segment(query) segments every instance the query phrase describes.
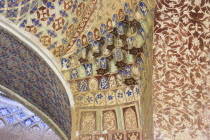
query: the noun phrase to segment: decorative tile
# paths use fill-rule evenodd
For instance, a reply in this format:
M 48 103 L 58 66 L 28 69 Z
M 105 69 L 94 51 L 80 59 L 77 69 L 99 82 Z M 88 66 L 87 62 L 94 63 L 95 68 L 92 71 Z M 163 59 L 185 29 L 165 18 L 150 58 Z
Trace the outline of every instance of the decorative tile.
M 30 127 L 36 123 L 30 118 L 25 120 L 21 123 L 27 127 Z
M 39 118 L 39 117 L 35 115 L 35 116 L 32 117 L 35 122 L 38 122 L 42 120 Z
M 147 5 L 143 2 L 139 2 L 139 6 L 140 10 L 144 16 L 146 16 L 149 10 L 148 9 Z
M 112 140 L 124 140 L 124 134 L 122 133 L 116 133 L 112 134 Z
M 17 118 L 21 120 L 26 118 L 27 117 L 23 112 L 19 112 L 21 113 L 16 114 Z
M 127 136 L 127 140 L 138 140 L 142 139 L 140 132 L 131 132 L 126 134 Z
M 17 123 L 18 122 L 14 116 L 11 116 L 4 118 L 9 125 L 14 124 L 12 123 Z
M 83 92 L 88 90 L 88 84 L 86 80 L 85 79 L 81 80 L 78 84 L 78 90 L 79 92 Z
M 0 112 L 1 116 L 5 116 L 11 114 L 11 112 L 6 108 L 0 108 Z
M 110 88 L 109 87 L 108 83 L 108 79 L 106 77 L 102 77 L 100 80 L 99 87 L 101 90 L 106 89 Z

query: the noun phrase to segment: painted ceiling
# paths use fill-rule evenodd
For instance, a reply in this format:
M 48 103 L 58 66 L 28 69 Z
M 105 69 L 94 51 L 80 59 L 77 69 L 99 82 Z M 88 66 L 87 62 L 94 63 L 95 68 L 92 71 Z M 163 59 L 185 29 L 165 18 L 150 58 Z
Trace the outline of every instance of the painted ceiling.
M 95 27 L 97 27 L 102 23 L 108 20 L 110 14 L 114 13 L 118 13 L 121 8 L 123 9 L 124 4 L 127 0 L 118 0 L 117 2 L 110 0 L 63 0 L 57 0 L 47 1 L 49 0 L 26 1 L 10 0 L 12 1 L 2 0 L 0 3 L 0 14 L 1 14 L 12 21 L 20 27 L 31 33 L 35 35 L 45 47 L 53 53 L 55 57 L 61 57 L 71 51 L 73 46 L 75 42 L 81 35 L 81 34 L 89 32 L 91 30 L 93 31 Z M 146 0 L 151 4 L 152 4 L 152 1 Z M 133 0 L 132 3 L 136 3 L 136 0 Z
M 16 37 L 3 29 L 0 29 L 0 74 L 0 84 L 16 93 L 28 101 L 35 106 L 49 117 L 56 123 L 70 140 L 71 134 L 71 112 L 69 99 L 66 90 L 60 80 L 52 69 L 37 53 L 33 51 L 22 42 Z
M 21 104 L 11 99 L 7 98 L 5 94 L 4 93 L 0 91 L 0 133 L 1 139 L 8 139 L 8 136 L 12 136 L 9 138 L 12 139 L 16 139 L 14 140 L 20 139 L 22 140 L 27 139 L 31 139 L 31 135 L 34 139 L 37 139 L 42 140 L 42 139 L 46 140 L 53 136 L 54 140 L 59 140 L 59 137 L 54 133 L 53 132 L 49 126 L 45 123 L 37 116 L 26 108 Z M 15 136 L 15 138 L 10 138 L 13 136 Z
M 44 1 L 39 1 L 37 5 L 18 23 L 14 21 L 20 28 L 23 28 L 38 37 L 41 43 L 53 53 L 55 57 L 62 57 L 61 61 L 62 71 L 69 83 L 73 92 L 76 103 L 76 112 L 83 108 L 88 107 L 87 111 L 91 108 L 99 108 L 94 113 L 90 112 L 83 112 L 87 118 L 81 118 L 77 117 L 75 127 L 80 134 L 90 133 L 94 130 L 99 129 L 98 134 L 102 135 L 102 128 L 99 127 L 95 128 L 85 124 L 87 120 L 92 120 L 93 116 L 89 119 L 89 114 L 96 117 L 100 110 L 104 105 L 108 109 L 114 107 L 106 114 L 114 116 L 118 113 L 127 114 L 132 113 L 131 117 L 135 118 L 134 122 L 117 118 L 116 122 L 128 121 L 128 126 L 114 124 L 112 129 L 102 123 L 98 122 L 97 117 L 95 122 L 103 126 L 103 130 L 113 130 L 114 132 L 118 129 L 128 137 L 133 134 L 139 138 L 141 133 L 143 117 L 140 112 L 141 109 L 139 101 L 143 96 L 141 94 L 146 90 L 147 84 L 151 82 L 151 73 L 148 75 L 146 71 L 151 68 L 151 55 L 154 12 L 154 3 L 150 0 L 138 1 L 140 0 L 120 0 L 117 2 L 109 0 L 74 1 L 55 1 L 50 2 Z M 56 115 L 53 120 L 60 118 L 56 122 L 61 128 L 69 137 L 71 121 L 68 116 L 69 110 L 65 103 L 68 102 L 61 95 L 57 96 L 56 93 L 63 93 L 60 88 L 56 89 L 52 88 L 47 84 L 53 81 L 53 85 L 57 87 L 62 87 L 56 79 L 51 80 L 48 75 L 45 77 L 41 77 L 40 79 L 34 78 L 30 81 L 48 86 L 47 91 L 53 91 L 51 95 L 39 86 L 36 87 L 41 89 L 36 96 L 42 96 L 43 100 L 37 100 L 40 98 L 31 98 L 34 94 L 28 94 L 27 90 L 20 92 L 23 97 L 28 96 L 27 98 L 30 102 L 35 103 L 39 107 L 39 103 L 44 102 L 48 98 L 47 102 L 48 106 L 43 105 L 43 111 L 49 110 L 48 116 L 53 117 L 52 110 Z M 31 70 L 28 65 L 36 64 L 38 60 L 35 58 L 28 60 L 33 61 L 23 66 Z M 42 75 L 37 70 L 27 73 Z M 40 64 L 40 68 L 44 67 L 46 74 L 50 73 L 47 68 Z M 77 129 L 77 127 L 81 123 L 83 128 Z M 21 57 L 21 54 L 15 54 L 16 58 Z M 14 68 L 8 71 L 15 74 Z M 135 130 L 131 133 L 127 133 L 127 130 Z M 26 87 L 35 88 L 24 84 L 26 89 Z M 57 114 L 56 107 L 60 110 Z M 72 2 L 76 6 L 71 7 Z M 133 126 L 129 125 L 129 123 L 133 123 Z M 93 47 L 96 47 L 96 53 Z M 78 122 L 80 118 L 82 122 Z M 39 92 L 43 90 L 42 94 Z M 147 93 L 151 95 L 150 91 Z
M 7 1 L 1 1 L 0 9 L 0 13 L 22 28 L 39 38 L 40 42 L 57 57 L 62 67 L 62 71 L 69 83 L 73 92 L 76 108 L 76 112 L 78 116 L 75 120 L 77 133 L 80 139 L 104 138 L 115 139 L 125 139 L 139 138 L 142 135 L 152 136 L 152 129 L 146 129 L 144 125 L 151 125 L 153 122 L 151 118 L 152 112 L 152 89 L 154 92 L 154 127 L 155 139 L 179 139 L 182 137 L 187 137 L 187 139 L 207 139 L 209 126 L 209 108 L 206 101 L 209 101 L 206 82 L 209 80 L 206 76 L 209 70 L 207 67 L 209 59 L 209 4 L 209 0 L 161 0 L 157 1 L 157 5 L 155 21 L 155 31 L 153 35 L 154 10 L 155 1 L 151 0 L 118 0 L 117 2 L 112 0 L 73 0 L 69 1 L 65 0 L 41 1 L 29 1 L 25 2 Z M 123 119 L 127 112 L 131 113 L 130 119 Z M 114 122 L 112 126 L 108 128 L 106 122 Z M 56 120 L 58 124 L 63 125 L 63 120 Z M 13 74 L 6 74 L 10 77 L 16 76 L 11 68 Z M 30 5 L 28 9 L 22 10 L 25 5 Z M 105 134 L 107 129 L 113 133 Z M 154 45 L 152 49 L 153 36 L 154 34 Z M 9 69 L 10 62 L 5 69 Z M 140 133 L 144 129 L 144 135 Z M 9 79 L 4 78 L 7 83 Z M 40 94 L 39 96 L 45 96 L 45 94 Z M 51 80 L 49 75 L 47 80 Z M 111 116 L 106 118 L 102 116 Z M 17 12 L 13 12 L 15 8 Z M 33 102 L 32 98 L 28 98 Z M 152 69 L 154 72 L 152 76 Z
M 63 54 L 64 49 L 68 46 L 70 42 L 70 38 L 75 37 L 74 32 L 80 24 L 85 24 L 80 22 L 83 18 L 87 18 L 90 14 L 91 9 L 93 6 L 94 1 L 84 0 L 55 0 L 51 1 L 45 0 L 33 0 L 35 1 L 25 0 L 21 1 L 17 0 L 0 0 L 0 14 L 1 14 L 12 21 L 20 27 L 33 34 L 40 39 L 40 41 L 47 49 L 51 50 L 53 54 L 57 57 Z M 87 14 L 85 15 L 86 10 Z
M 29 12 L 37 6 L 39 1 L 41 0 L 1 0 L 0 3 L 0 14 L 2 14 L 7 18 L 9 19 L 15 23 L 17 23 L 21 21 L 28 13 Z
M 83 27 L 85 23 L 88 19 L 94 7 L 96 0 L 54 0 L 50 1 L 46 0 L 36 0 L 32 1 L 28 0 L 0 0 L 0 14 L 1 14 L 12 21 L 20 27 L 33 34 L 38 38 L 39 38 L 41 43 L 48 49 L 57 57 L 61 56 L 68 47 L 72 37 L 77 38 L 79 32 L 81 32 Z

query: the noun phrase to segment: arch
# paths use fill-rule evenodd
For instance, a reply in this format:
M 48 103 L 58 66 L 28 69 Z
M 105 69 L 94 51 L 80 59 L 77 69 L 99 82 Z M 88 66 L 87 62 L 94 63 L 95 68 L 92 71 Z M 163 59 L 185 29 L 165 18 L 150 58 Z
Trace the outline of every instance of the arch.
M 66 140 L 71 138 L 71 109 L 74 105 L 74 103 L 71 91 L 69 85 L 60 71 L 54 58 L 49 52 L 48 50 L 44 48 L 34 36 L 20 29 L 10 21 L 4 17 L 0 16 L 0 28 L 2 36 L 5 39 L 9 38 L 10 39 L 6 40 L 0 40 L 0 46 L 3 51 L 0 52 L 5 55 L 0 58 L 2 59 L 1 63 L 0 88 L 6 93 L 10 96 L 13 96 L 15 100 L 21 102 L 25 106 L 34 112 L 47 123 L 62 139 Z M 8 45 L 8 40 L 12 41 Z M 9 46 L 11 47 L 6 47 L 6 44 Z M 12 62 L 8 61 L 12 59 Z M 9 63 L 3 63 L 5 62 L 11 62 Z

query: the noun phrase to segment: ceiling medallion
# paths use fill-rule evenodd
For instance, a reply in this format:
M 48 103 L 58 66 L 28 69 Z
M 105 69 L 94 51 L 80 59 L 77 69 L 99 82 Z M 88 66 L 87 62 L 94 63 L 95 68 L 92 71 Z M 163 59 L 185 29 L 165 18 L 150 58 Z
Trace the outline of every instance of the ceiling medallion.
M 124 83 L 128 86 L 131 85 L 135 85 L 136 84 L 136 80 L 132 77 L 131 78 L 125 79 Z

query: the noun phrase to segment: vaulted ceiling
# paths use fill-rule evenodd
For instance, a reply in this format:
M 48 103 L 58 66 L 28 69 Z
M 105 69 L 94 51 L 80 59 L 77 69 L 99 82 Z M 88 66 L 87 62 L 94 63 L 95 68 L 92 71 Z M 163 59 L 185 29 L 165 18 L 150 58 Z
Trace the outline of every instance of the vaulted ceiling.
M 77 38 L 80 33 L 83 29 L 83 25 L 85 24 L 92 12 L 96 1 L 94 0 L 36 0 L 0 0 L 0 13 L 20 27 L 33 34 L 40 39 L 40 42 L 57 57 L 61 56 L 64 52 L 73 43 L 70 43 L 72 38 Z
M 0 13 L 15 24 L 32 35 L 37 37 L 43 46 L 51 51 L 60 66 L 60 69 L 71 87 L 75 102 L 77 116 L 74 119 L 75 124 L 73 133 L 82 139 L 100 138 L 100 137 L 117 139 L 122 134 L 123 138 L 131 139 L 131 135 L 136 138 L 143 134 L 146 139 L 151 139 L 153 134 L 152 128 L 154 123 L 155 139 L 174 139 L 183 133 L 192 135 L 193 138 L 200 137 L 207 137 L 208 124 L 206 120 L 209 117 L 207 111 L 206 102 L 208 99 L 205 84 L 205 77 L 208 73 L 207 69 L 209 48 L 209 0 L 159 0 L 155 11 L 156 2 L 152 0 L 40 0 L 35 1 L 2 0 L 0 2 Z M 10 56 L 2 55 L 1 76 L 3 85 L 14 90 L 20 95 L 24 97 L 54 120 L 59 126 L 68 138 L 70 137 L 69 129 L 70 125 L 64 122 L 71 122 L 70 117 L 70 109 L 66 106 L 68 103 L 64 88 L 45 62 L 41 61 L 37 54 L 32 51 L 25 46 L 14 39 L 11 34 L 6 33 L 2 30 L 2 38 L 6 38 L 2 42 L 2 54 L 9 54 Z M 154 92 L 154 122 L 152 119 L 152 92 Z M 4 47 L 15 43 L 4 43 L 14 41 L 17 46 L 9 50 Z M 17 77 L 23 84 L 19 86 L 14 84 Z M 125 114 L 130 114 L 132 122 L 124 118 Z M 113 126 L 108 128 L 106 124 L 111 119 Z M 28 74 L 20 73 L 20 65 Z M 155 32 L 153 34 L 154 18 L 155 20 Z M 18 58 L 23 62 L 19 65 L 16 61 L 20 62 Z M 29 82 L 35 84 L 35 87 L 30 85 Z M 108 119 L 102 117 L 111 115 Z M 56 107 L 54 112 L 50 108 Z M 68 120 L 60 120 L 57 118 L 63 118 Z M 6 64 L 6 61 L 11 61 L 11 63 Z M 155 36 L 153 47 L 153 35 Z M 54 117 L 55 112 L 59 114 Z M 106 130 L 112 132 L 107 134 Z M 9 79 L 15 76 L 14 80 Z M 65 111 L 62 114 L 58 111 Z M 27 58 L 22 58 L 23 54 Z M 45 102 L 49 107 L 45 107 Z M 39 89 L 44 91 L 42 94 Z M 31 94 L 36 92 L 40 94 Z M 45 88 L 41 87 L 46 84 Z M 143 129 L 144 133 L 140 134 Z
M 28 34 L 23 34 L 23 32 L 17 31 L 11 26 L 7 26 L 6 21 L 1 19 L 0 28 L 0 80 L 0 88 L 8 90 L 7 95 L 14 96 L 16 100 L 21 102 L 25 100 L 28 101 L 24 105 L 32 110 L 52 127 L 61 137 L 70 139 L 71 135 L 71 108 L 69 95 L 71 94 L 69 89 L 65 86 L 65 82 L 56 65 L 53 61 L 47 53 L 46 55 L 47 50 L 43 50 L 43 48 L 41 48 L 29 38 L 24 35 Z

